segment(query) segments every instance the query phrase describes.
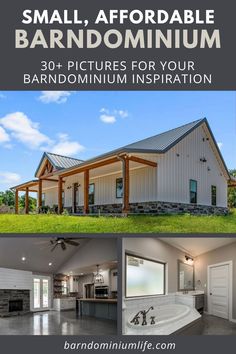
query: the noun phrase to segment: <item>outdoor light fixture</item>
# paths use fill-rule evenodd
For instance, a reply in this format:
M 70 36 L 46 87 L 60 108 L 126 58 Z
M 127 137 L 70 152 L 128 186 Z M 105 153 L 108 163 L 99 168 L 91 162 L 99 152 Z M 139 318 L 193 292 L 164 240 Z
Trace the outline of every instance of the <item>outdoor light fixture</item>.
M 94 275 L 94 283 L 104 283 L 104 278 L 102 274 L 100 273 L 99 272 L 99 265 L 96 265 L 97 269 L 97 271 Z
M 192 257 L 185 255 L 185 263 L 191 265 L 193 265 L 194 261 Z
M 52 266 L 52 262 L 49 262 L 49 266 Z
M 23 256 L 21 259 L 23 262 L 26 261 L 26 257 Z
M 204 163 L 208 161 L 207 160 L 205 157 L 201 157 L 203 158 L 200 158 L 200 161 Z

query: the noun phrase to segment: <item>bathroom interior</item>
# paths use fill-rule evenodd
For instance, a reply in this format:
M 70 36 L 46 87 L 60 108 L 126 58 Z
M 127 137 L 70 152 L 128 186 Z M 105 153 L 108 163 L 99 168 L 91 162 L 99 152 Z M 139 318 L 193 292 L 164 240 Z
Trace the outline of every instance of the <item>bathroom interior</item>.
M 192 237 L 171 238 L 167 237 L 157 238 L 142 237 L 136 238 L 129 237 L 123 239 L 122 263 L 123 269 L 122 316 L 122 330 L 124 335 L 236 335 L 236 238 L 208 237 Z

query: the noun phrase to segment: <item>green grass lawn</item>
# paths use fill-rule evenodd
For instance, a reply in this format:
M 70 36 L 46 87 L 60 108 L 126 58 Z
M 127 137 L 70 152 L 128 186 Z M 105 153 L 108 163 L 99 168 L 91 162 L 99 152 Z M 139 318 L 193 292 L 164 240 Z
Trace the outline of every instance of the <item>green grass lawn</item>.
M 48 215 L 14 215 L 4 214 L 0 215 L 0 233 L 236 233 L 236 209 L 227 216 L 202 216 L 180 215 L 148 216 L 111 217 L 88 217 Z

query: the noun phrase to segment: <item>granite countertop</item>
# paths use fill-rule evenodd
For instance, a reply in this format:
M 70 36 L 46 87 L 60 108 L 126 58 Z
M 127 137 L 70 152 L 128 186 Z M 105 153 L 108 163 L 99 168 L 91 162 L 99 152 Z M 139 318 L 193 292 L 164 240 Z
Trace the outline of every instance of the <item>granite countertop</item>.
M 106 299 L 102 299 L 90 298 L 79 298 L 81 299 L 77 299 L 77 301 L 91 302 L 106 303 L 117 303 L 117 299 L 110 298 Z

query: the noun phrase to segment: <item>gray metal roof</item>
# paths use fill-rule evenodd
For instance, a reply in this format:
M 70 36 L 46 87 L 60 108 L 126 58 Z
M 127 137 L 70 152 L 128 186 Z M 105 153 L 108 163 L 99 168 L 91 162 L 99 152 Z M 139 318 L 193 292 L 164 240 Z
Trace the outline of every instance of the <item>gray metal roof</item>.
M 60 170 L 70 168 L 78 165 L 84 161 L 74 158 L 65 156 L 47 152 L 44 152 L 44 153 L 40 161 L 35 173 L 35 176 L 37 176 L 37 174 L 44 159 L 47 158 L 56 170 Z
M 46 152 L 46 156 L 52 164 L 56 169 L 61 169 L 73 167 L 73 166 L 77 165 L 83 161 L 78 159 L 52 153 Z
M 44 153 L 37 170 L 35 175 L 36 175 L 43 160 L 46 155 L 53 165 L 59 170 L 66 169 L 71 170 L 75 167 L 80 165 L 84 165 L 118 154 L 126 152 L 153 153 L 165 153 L 195 129 L 199 126 L 205 123 L 209 131 L 214 142 L 216 148 L 224 166 L 227 174 L 228 174 L 228 170 L 213 134 L 206 118 L 203 118 L 170 130 L 145 139 L 129 144 L 117 149 L 108 152 L 85 161 L 58 155 L 50 153 Z
M 124 146 L 124 149 L 131 150 L 152 150 L 158 152 L 164 152 L 170 148 L 174 145 L 185 136 L 190 133 L 193 129 L 204 121 L 204 119 L 200 119 L 195 121 L 176 128 L 170 130 L 151 137 L 142 140 L 128 145 Z

